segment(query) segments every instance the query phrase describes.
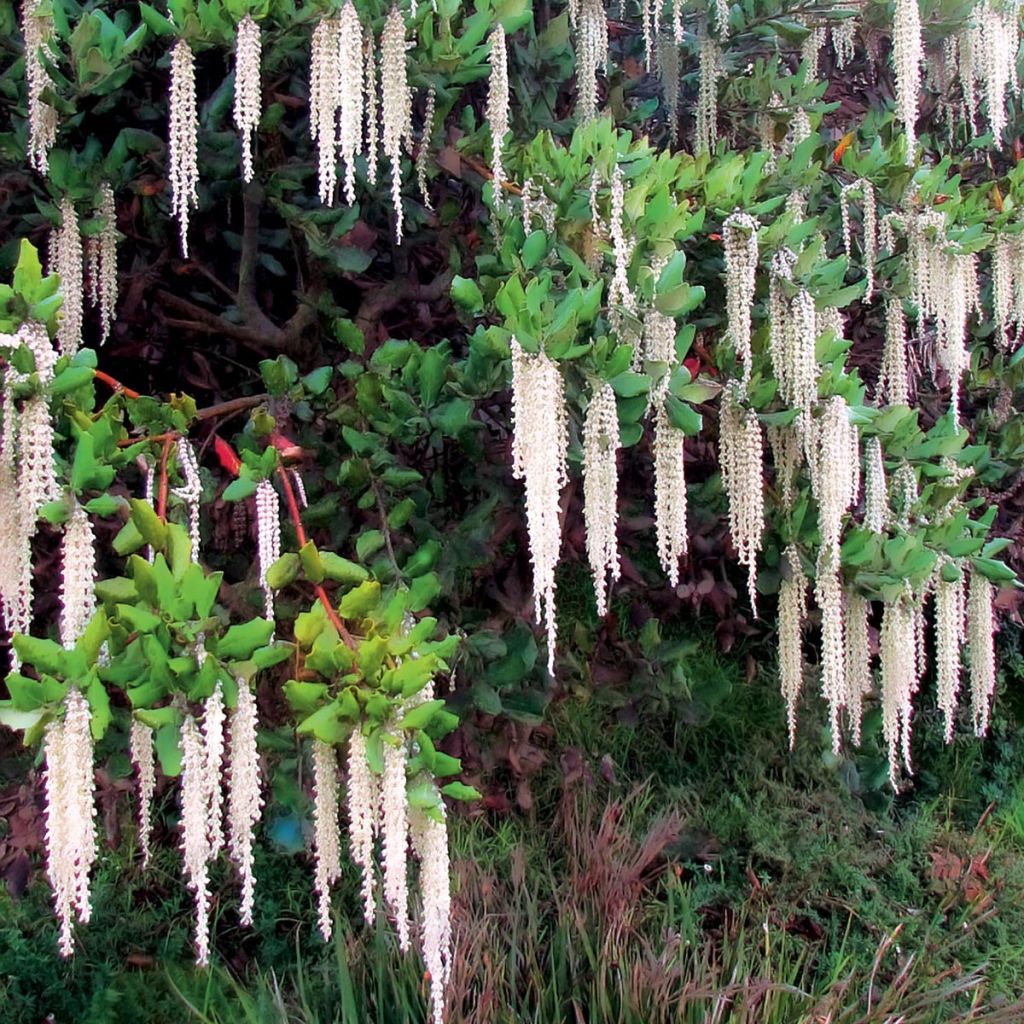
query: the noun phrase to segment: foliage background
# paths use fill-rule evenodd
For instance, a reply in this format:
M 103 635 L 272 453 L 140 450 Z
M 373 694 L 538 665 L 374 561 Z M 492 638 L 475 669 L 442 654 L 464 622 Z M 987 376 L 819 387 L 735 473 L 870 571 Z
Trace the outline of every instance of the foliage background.
M 436 33 L 420 32 L 410 57 L 431 211 L 406 177 L 407 244 L 394 247 L 386 183 L 362 190 L 358 206 L 319 207 L 307 126 L 305 50 L 316 10 L 271 3 L 257 184 L 241 188 L 231 108 L 230 16 L 210 4 L 198 29 L 202 202 L 192 230 L 194 257 L 182 261 L 166 207 L 166 37 L 136 3 L 66 3 L 65 131 L 47 183 L 26 171 L 21 53 L 13 5 L 0 7 L 0 264 L 12 268 L 23 236 L 43 250 L 63 192 L 85 203 L 103 178 L 115 183 L 122 240 L 119 318 L 99 360 L 105 370 L 144 393 L 188 392 L 202 408 L 240 396 L 266 395 L 256 416 L 223 415 L 201 429 L 206 503 L 203 559 L 226 574 L 220 600 L 243 615 L 257 608 L 246 505 L 223 500 L 227 476 L 210 455 L 213 432 L 255 449 L 268 416 L 304 450 L 302 469 L 311 504 L 304 518 L 320 545 L 366 565 L 379 580 L 438 574 L 431 610 L 464 635 L 450 703 L 464 723 L 447 743 L 485 799 L 458 819 L 460 949 L 471 966 L 453 999 L 467 1019 L 639 1019 L 649 1004 L 669 1014 L 672 985 L 727 990 L 734 977 L 792 985 L 809 996 L 772 995 L 778 1020 L 815 1012 L 815 1000 L 843 1000 L 855 1020 L 873 1020 L 866 996 L 872 974 L 906 1000 L 933 984 L 956 985 L 981 965 L 993 1021 L 1024 989 L 1015 943 L 1023 834 L 1018 632 L 1006 630 L 1000 705 L 991 739 L 943 748 L 935 710 L 924 696 L 915 741 L 917 788 L 895 801 L 888 793 L 876 714 L 862 749 L 834 758 L 813 697 L 795 756 L 785 754 L 781 702 L 774 693 L 771 612 L 751 621 L 726 530 L 715 446 L 715 402 L 695 401 L 704 429 L 687 442 L 692 551 L 673 590 L 658 571 L 650 526 L 650 451 L 641 439 L 622 462 L 624 576 L 607 621 L 597 622 L 586 572 L 579 486 L 569 488 L 559 589 L 560 663 L 556 680 L 545 677 L 530 616 L 531 577 L 519 488 L 510 480 L 507 375 L 499 287 L 520 271 L 511 252 L 526 239 L 512 212 L 494 245 L 485 121 L 486 32 L 499 16 L 511 35 L 514 137 L 525 144 L 539 130 L 567 142 L 573 129 L 573 46 L 565 11 L 512 3 L 440 6 Z M 109 854 L 95 902 L 104 912 L 81 956 L 58 975 L 45 889 L 38 879 L 38 781 L 4 733 L 6 831 L 1 862 L 11 896 L 0 944 L 4 995 L 21 1019 L 115 1019 L 151 999 L 156 1020 L 175 987 L 212 1019 L 226 1019 L 244 998 L 256 1000 L 256 1019 L 392 1018 L 423 998 L 417 968 L 383 955 L 389 937 L 340 939 L 336 951 L 313 946 L 304 843 L 309 800 L 280 688 L 286 668 L 266 673 L 258 690 L 273 803 L 266 811 L 258 929 L 243 939 L 226 899 L 217 934 L 224 967 L 247 982 L 244 997 L 225 973 L 197 979 L 185 972 L 187 916 L 174 853 L 174 799 L 163 802 L 165 861 L 143 878 L 133 864 L 127 760 L 112 740 L 100 771 Z M 838 187 L 870 169 L 895 198 L 909 177 L 890 107 L 893 85 L 884 60 L 891 4 L 864 5 L 861 51 L 840 74 L 826 49 L 817 82 L 799 60 L 804 18 L 836 13 L 828 4 L 736 4 L 719 120 L 730 141 L 708 165 L 678 164 L 693 222 L 683 236 L 688 284 L 706 296 L 687 316 L 695 331 L 687 371 L 713 384 L 736 368 L 718 339 L 724 314 L 719 226 L 744 188 L 768 203 L 804 182 L 828 244 L 814 272 L 840 287 Z M 1019 396 L 1020 365 L 993 354 L 978 324 L 966 411 L 974 443 L 987 445 L 978 497 L 998 507 L 993 532 L 1013 540 L 1005 559 L 1020 568 L 1022 426 L 1016 413 L 996 426 L 993 408 Z M 919 173 L 924 193 L 952 195 L 959 229 L 999 224 L 993 185 L 1011 218 L 1022 182 L 1014 151 L 1019 110 L 1003 140 L 946 132 L 926 104 L 920 133 L 932 165 Z M 581 145 L 618 145 L 640 164 L 657 162 L 631 134 L 667 146 L 669 131 L 657 81 L 643 72 L 635 10 L 612 19 L 613 61 L 603 92 L 615 125 L 592 126 Z M 776 91 L 812 116 L 815 143 L 774 178 L 732 154 L 757 143 L 752 119 Z M 872 384 L 882 350 L 879 308 L 852 299 L 847 309 L 848 363 Z M 541 139 L 511 154 L 517 181 L 534 172 L 559 180 L 552 148 Z M 917 402 L 924 430 L 945 411 L 945 381 L 925 374 Z M 687 943 L 702 953 L 656 991 L 652 962 Z M 922 5 L 933 43 L 968 15 L 961 3 Z M 696 35 L 686 35 L 682 110 L 696 98 Z M 735 1019 L 766 1019 L 751 993 L 726 999 Z M 571 240 L 579 216 L 572 195 L 559 204 L 559 237 Z M 52 537 L 41 536 L 36 557 L 40 578 L 56 576 Z M 948 1019 L 938 998 L 906 1009 L 910 1020 Z M 297 587 L 278 603 L 282 623 L 301 611 L 306 595 Z M 586 850 L 605 850 L 619 873 L 603 878 Z M 437 89 L 438 118 L 422 129 L 426 86 Z M 37 634 L 53 623 L 53 598 L 36 602 Z M 852 129 L 856 141 L 836 167 L 833 147 Z M 137 495 L 140 480 L 130 468 L 117 486 Z M 902 925 L 901 953 L 878 945 Z M 1007 590 L 1001 600 L 1015 620 L 1017 598 Z

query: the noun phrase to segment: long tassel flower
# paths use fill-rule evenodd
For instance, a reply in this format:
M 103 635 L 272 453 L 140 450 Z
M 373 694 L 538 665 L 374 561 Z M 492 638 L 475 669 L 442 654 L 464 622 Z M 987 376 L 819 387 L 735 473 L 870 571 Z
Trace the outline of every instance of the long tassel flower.
M 238 699 L 229 723 L 229 761 L 230 771 L 228 795 L 228 849 L 231 859 L 238 867 L 241 879 L 240 921 L 243 926 L 251 926 L 253 919 L 255 880 L 253 851 L 255 826 L 260 816 L 263 800 L 261 792 L 257 734 L 258 717 L 255 698 L 247 681 L 240 678 L 238 682 Z
M 22 32 L 24 41 L 25 71 L 27 87 L 29 136 L 28 153 L 29 162 L 40 174 L 47 175 L 49 153 L 56 141 L 58 130 L 58 115 L 56 109 L 43 99 L 43 91 L 53 84 L 40 53 L 44 51 L 52 56 L 51 43 L 53 28 L 53 18 L 43 12 L 46 8 L 41 0 L 22 0 Z
M 781 691 L 786 704 L 790 749 L 794 749 L 797 719 L 797 705 L 803 681 L 802 631 L 807 611 L 807 580 L 802 568 L 798 550 L 791 544 L 784 552 L 783 572 L 779 595 L 778 614 L 778 646 L 779 670 Z
M 373 923 L 376 909 L 375 901 L 374 840 L 380 829 L 380 783 L 370 768 L 367 758 L 366 741 L 360 730 L 356 729 L 350 737 L 347 767 L 347 807 L 349 823 L 350 851 L 353 861 L 359 866 L 361 874 L 361 889 L 365 919 L 368 925 Z
M 620 445 L 616 398 L 613 389 L 605 382 L 598 387 L 591 400 L 584 424 L 583 460 L 584 464 L 584 509 L 588 558 L 594 583 L 598 615 L 603 617 L 606 613 L 609 588 L 619 578 L 620 568 L 616 531 L 617 525 L 618 474 L 617 455 Z
M 406 55 L 407 42 L 405 20 L 396 4 L 390 10 L 385 21 L 380 47 L 381 108 L 382 124 L 382 148 L 391 165 L 392 195 L 396 244 L 401 245 L 403 233 L 403 215 L 401 189 L 401 160 L 403 145 L 411 141 L 411 91 L 408 83 Z
M 265 615 L 268 620 L 274 621 L 274 602 L 273 591 L 267 581 L 267 574 L 270 568 L 281 556 L 281 537 L 279 503 L 277 492 L 268 479 L 258 483 L 255 495 L 259 575 L 264 592 L 265 604 Z
M 153 737 L 153 729 L 133 717 L 130 733 L 130 755 L 136 769 L 138 789 L 138 834 L 143 868 L 148 865 L 151 851 L 150 844 L 152 825 L 152 804 L 156 783 Z
M 246 13 L 237 26 L 235 54 L 235 74 L 233 118 L 241 137 L 242 182 L 250 182 L 253 177 L 253 142 L 261 115 L 261 61 L 262 49 L 261 30 L 250 14 Z
M 503 154 L 505 137 L 509 131 L 510 109 L 510 94 L 506 37 L 504 27 L 499 23 L 492 32 L 490 43 L 490 71 L 486 117 L 490 129 L 492 141 L 492 163 L 494 198 L 495 205 L 499 206 L 502 201 L 502 187 L 504 180 Z
M 339 806 L 338 795 L 339 789 L 337 757 L 333 745 L 314 739 L 313 746 L 314 813 L 315 890 L 318 898 L 318 914 L 319 928 L 324 941 L 329 941 L 332 933 L 332 921 L 330 911 L 330 887 L 340 877 Z
M 449 978 L 453 953 L 451 918 L 450 868 L 447 826 L 442 807 L 440 821 L 413 807 L 409 813 L 409 829 L 413 851 L 420 863 L 419 882 L 422 904 L 421 945 L 424 962 L 430 979 L 430 990 L 433 1024 L 443 1024 L 446 986 Z
M 185 39 L 180 39 L 173 48 L 171 58 L 169 115 L 169 177 L 171 192 L 171 214 L 179 221 L 180 243 L 183 258 L 188 256 L 188 232 L 190 211 L 198 206 L 198 112 L 196 98 L 195 70 L 193 53 Z
M 64 702 L 64 718 L 49 727 L 44 741 L 47 871 L 54 894 L 55 909 L 60 923 L 60 953 L 67 958 L 73 951 L 72 921 L 76 917 L 82 923 L 88 923 L 91 913 L 89 876 L 97 855 L 97 835 L 95 823 L 95 787 L 89 705 L 79 690 L 71 688 Z
M 513 476 L 525 483 L 527 518 L 538 620 L 544 621 L 547 637 L 549 673 L 553 674 L 556 634 L 555 599 L 555 575 L 561 544 L 560 499 L 567 477 L 567 456 L 568 438 L 563 381 L 558 366 L 542 352 L 535 355 L 526 354 L 514 338 L 512 342 Z
M 96 575 L 95 537 L 91 520 L 85 509 L 77 504 L 65 527 L 63 539 L 63 571 L 61 585 L 61 597 L 62 611 L 60 623 L 61 644 L 69 650 L 84 632 L 93 615 L 96 605 L 94 590 Z
M 381 783 L 381 831 L 383 850 L 383 895 L 394 916 L 400 949 L 407 953 L 409 946 L 408 875 L 407 849 L 409 840 L 406 786 L 406 755 L 404 744 L 393 745 L 386 737 L 383 746 L 384 771 Z

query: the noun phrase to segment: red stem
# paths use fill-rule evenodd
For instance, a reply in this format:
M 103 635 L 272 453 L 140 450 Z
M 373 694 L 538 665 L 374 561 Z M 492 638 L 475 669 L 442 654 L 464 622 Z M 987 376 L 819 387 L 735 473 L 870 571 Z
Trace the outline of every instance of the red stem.
M 296 533 L 298 544 L 301 549 L 307 542 L 307 537 L 303 526 L 297 501 L 286 471 L 283 467 L 278 465 L 278 473 L 281 481 L 289 511 Z M 348 647 L 355 651 L 357 646 L 354 640 L 335 610 L 327 593 L 321 584 L 314 584 L 315 593 L 323 606 L 332 624 Z
M 168 492 L 168 459 L 173 441 L 171 437 L 166 437 L 163 442 L 160 467 L 160 476 L 158 493 L 157 514 L 162 521 L 166 521 L 166 515 Z
M 95 378 L 108 385 L 114 392 L 123 394 L 130 399 L 140 399 L 141 393 L 129 388 L 105 372 L 97 369 L 94 373 Z

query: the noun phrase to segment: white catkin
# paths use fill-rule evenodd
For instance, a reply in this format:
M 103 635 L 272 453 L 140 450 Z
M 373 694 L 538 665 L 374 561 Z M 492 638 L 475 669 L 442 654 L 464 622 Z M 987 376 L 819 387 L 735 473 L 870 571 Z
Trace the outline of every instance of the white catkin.
M 944 733 L 947 744 L 952 740 L 958 696 L 961 683 L 961 650 L 965 642 L 965 596 L 963 579 L 947 580 L 940 576 L 935 586 L 935 640 L 937 703 L 944 716 Z
M 637 300 L 629 284 L 628 271 L 633 255 L 635 246 L 632 237 L 627 237 L 624 220 L 625 192 L 624 176 L 621 168 L 616 166 L 613 173 L 610 192 L 611 205 L 609 227 L 614 256 L 614 271 L 608 290 L 608 302 L 612 310 L 610 317 L 614 330 L 621 342 L 635 340 L 628 337 L 632 330 L 626 325 L 637 312 Z M 639 347 L 634 344 L 634 362 L 639 355 Z M 630 316 L 623 316 L 623 311 Z
M 886 480 L 882 447 L 879 437 L 868 437 L 865 443 L 865 460 L 864 509 L 863 524 L 865 529 L 877 534 L 883 534 L 889 515 Z
M 842 70 L 853 59 L 855 48 L 855 36 L 857 28 L 857 22 L 855 18 L 849 18 L 830 26 L 830 34 L 835 54 L 837 69 Z
M 267 574 L 271 566 L 281 557 L 281 539 L 279 501 L 277 493 L 269 480 L 263 480 L 258 484 L 255 496 L 259 575 L 265 598 L 265 615 L 268 620 L 274 621 L 274 598 L 272 589 L 267 581 Z
M 253 177 L 253 142 L 261 115 L 261 61 L 262 49 L 261 30 L 248 12 L 239 23 L 237 28 L 235 52 L 235 75 L 233 109 L 233 119 L 241 137 L 241 161 L 243 182 L 250 182 Z
M 756 411 L 742 408 L 738 386 L 734 381 L 723 394 L 720 415 L 720 460 L 723 484 L 729 503 L 730 534 L 740 562 L 748 568 L 748 593 L 753 614 L 757 615 L 756 587 L 757 571 L 757 555 L 761 548 L 764 525 L 763 466 L 763 441 L 761 428 Z
M 776 485 L 782 499 L 783 507 L 791 510 L 795 496 L 794 486 L 797 472 L 802 464 L 803 444 L 800 430 L 795 424 L 768 427 L 768 435 L 775 471 Z
M 229 855 L 238 868 L 241 879 L 240 922 L 243 926 L 252 926 L 253 917 L 255 883 L 253 850 L 255 825 L 259 819 L 263 801 L 261 790 L 257 736 L 258 716 L 255 698 L 247 681 L 240 678 L 238 682 L 238 696 L 236 706 L 230 717 L 229 734 L 228 837 Z
M 315 889 L 318 899 L 318 915 L 319 929 L 324 941 L 330 941 L 332 932 L 330 887 L 341 875 L 340 859 L 338 781 L 338 768 L 335 748 L 330 744 L 314 739 L 313 744 L 314 816 Z
M 364 81 L 365 97 L 365 148 L 367 163 L 367 180 L 370 186 L 376 186 L 378 177 L 381 127 L 379 117 L 378 73 L 375 41 L 371 25 L 366 26 L 363 41 Z
M 202 493 L 202 485 L 197 458 L 188 438 L 180 437 L 176 445 L 176 451 L 180 473 L 183 479 L 183 486 L 174 489 L 174 493 L 184 504 L 188 514 L 192 561 L 199 561 L 200 539 L 200 508 Z
M 194 56 L 185 39 L 180 39 L 172 50 L 170 80 L 168 157 L 172 216 L 178 219 L 181 252 L 184 257 L 188 256 L 188 232 L 190 211 L 198 206 L 198 115 L 196 95 Z
M 510 95 L 507 48 L 505 31 L 500 22 L 492 32 L 490 42 L 490 71 L 486 112 L 486 119 L 490 129 L 492 144 L 493 200 L 496 207 L 502 204 L 502 186 L 505 179 L 503 161 L 504 140 L 509 131 L 510 109 Z
M 418 188 L 426 209 L 432 211 L 434 209 L 430 195 L 428 173 L 431 143 L 434 127 L 436 108 L 436 92 L 433 86 L 428 89 L 424 109 L 423 123 L 419 148 L 416 155 L 415 166 Z
M 555 573 L 561 545 L 560 500 L 567 477 L 568 434 L 563 382 L 559 367 L 542 352 L 535 355 L 526 354 L 513 337 L 512 342 L 513 477 L 524 482 L 537 618 L 544 623 L 547 636 L 549 673 L 553 674 L 556 636 L 555 596 L 556 584 Z
M 909 387 L 907 367 L 906 338 L 906 326 L 902 300 L 897 297 L 889 297 L 885 305 L 886 327 L 881 369 L 877 388 L 878 400 L 894 405 L 909 405 Z
M 991 699 L 996 687 L 996 662 L 994 640 L 996 625 L 993 609 L 993 584 L 976 571 L 970 573 L 966 610 L 969 671 L 972 701 L 972 716 L 975 735 L 981 738 L 987 733 L 989 723 Z
M 80 691 L 72 687 L 64 701 L 64 717 L 49 726 L 44 739 L 47 873 L 54 895 L 55 908 L 60 924 L 60 953 L 67 958 L 73 951 L 72 923 L 74 918 L 88 924 L 91 914 L 89 875 L 97 856 L 97 834 L 95 820 L 95 787 L 89 705 Z
M 793 255 L 787 250 L 780 250 L 773 259 L 773 272 L 770 284 L 770 297 L 769 350 L 780 396 L 787 405 L 808 414 L 817 397 L 817 365 L 815 351 L 818 328 L 813 299 L 806 290 L 801 288 L 791 300 L 786 300 L 783 282 L 788 278 L 789 268 L 785 259 L 778 261 L 778 256 Z M 775 273 L 777 267 L 781 272 Z
M 778 606 L 778 650 L 780 685 L 783 698 L 786 702 L 790 749 L 794 749 L 797 723 L 797 705 L 803 681 L 803 666 L 802 633 L 807 610 L 807 580 L 802 568 L 798 550 L 791 544 L 784 552 Z
M 444 1024 L 445 992 L 450 973 L 453 951 L 451 924 L 450 864 L 447 825 L 443 813 L 443 804 L 439 804 L 441 820 L 437 821 L 419 809 L 410 809 L 409 816 L 410 835 L 413 851 L 420 863 L 419 882 L 422 905 L 421 944 L 423 959 L 429 975 L 433 1024 Z
M 209 765 L 203 736 L 193 716 L 186 712 L 181 727 L 182 770 L 181 775 L 181 819 L 183 862 L 187 883 L 194 895 L 195 909 L 195 931 L 196 963 L 205 967 L 209 960 L 210 922 L 209 864 L 211 857 L 208 825 L 210 782 L 208 777 Z
M 758 259 L 757 222 L 747 214 L 735 211 L 723 222 L 722 231 L 726 270 L 726 309 L 729 336 L 742 368 L 744 390 L 749 380 L 751 369 L 751 311 L 753 307 Z
M 659 76 L 665 104 L 666 118 L 669 130 L 669 141 L 671 145 L 676 145 L 678 138 L 680 107 L 681 65 L 679 44 L 670 35 L 662 35 L 659 43 L 658 64 Z
M 396 244 L 402 244 L 403 216 L 401 190 L 401 158 L 403 143 L 411 139 L 411 92 L 407 77 L 406 54 L 406 30 L 404 18 L 397 5 L 392 7 L 386 19 L 380 45 L 381 110 L 382 124 L 382 148 L 391 165 L 392 199 L 394 210 Z
M 718 115 L 718 81 L 725 74 L 724 57 L 722 49 L 718 42 L 710 36 L 705 36 L 700 40 L 698 100 L 695 116 L 695 130 L 694 151 L 695 155 L 710 153 L 718 143 L 717 119 Z
M 815 600 L 821 612 L 821 692 L 829 707 L 829 718 L 833 752 L 838 754 L 841 748 L 841 734 L 840 711 L 846 707 L 846 658 L 844 634 L 843 591 L 838 571 L 834 568 L 819 571 L 815 581 Z
M 204 712 L 202 729 L 206 766 L 204 778 L 207 789 L 207 829 L 210 859 L 214 858 L 224 844 L 223 821 L 223 791 L 222 782 L 225 745 L 225 725 L 226 715 L 221 684 L 218 680 L 211 695 L 204 703 Z M 197 657 L 197 669 L 201 669 L 202 665 Z
M 74 510 L 65 526 L 62 545 L 63 567 L 61 586 L 61 603 L 60 636 L 62 645 L 67 649 L 71 649 L 84 632 L 93 615 L 96 605 L 94 590 L 96 575 L 95 537 L 91 520 L 85 509 L 76 503 Z
M 1006 341 L 1006 332 L 1011 320 L 1011 312 L 1014 306 L 1015 268 L 1018 258 L 1016 239 L 1004 237 L 996 237 L 991 248 L 991 274 L 993 298 L 993 317 L 996 334 L 1002 346 Z
M 338 114 L 340 103 L 340 25 L 337 18 L 322 18 L 312 34 L 309 89 L 310 105 L 310 132 L 318 153 L 318 190 L 321 203 L 326 204 L 332 202 L 337 182 L 337 153 L 339 141 Z
M 892 787 L 898 790 L 901 758 L 908 774 L 911 770 L 909 756 L 913 697 L 918 687 L 917 663 L 913 653 L 915 649 L 915 615 L 913 607 L 905 600 L 901 599 L 884 604 L 880 637 L 880 678 L 883 719 L 883 734 L 888 748 L 889 774 Z
M 907 140 L 908 162 L 913 160 L 913 155 L 916 144 L 916 126 L 919 96 L 921 91 L 921 65 L 924 56 L 918 0 L 896 0 L 892 39 L 892 58 L 895 74 L 897 116 L 902 123 Z
M 383 853 L 383 895 L 394 916 L 400 949 L 406 953 L 409 947 L 408 872 L 408 826 L 406 786 L 406 753 L 399 737 L 393 737 L 397 745 L 385 737 L 383 744 L 384 771 L 381 786 L 381 830 Z
M 616 532 L 618 485 L 617 455 L 620 445 L 616 397 L 611 385 L 604 381 L 597 389 L 591 399 L 584 423 L 583 454 L 584 480 L 584 511 L 588 559 L 594 584 L 598 616 L 606 615 L 609 589 L 620 576 L 620 565 Z
M 679 560 L 686 553 L 688 544 L 687 517 L 687 496 L 684 453 L 685 433 L 671 423 L 664 400 L 657 408 L 655 415 L 654 433 L 655 515 L 658 553 L 661 566 L 674 588 L 679 582 Z
M 863 698 L 871 692 L 872 685 L 871 656 L 869 640 L 869 626 L 870 602 L 856 591 L 852 586 L 845 586 L 843 595 L 844 607 L 844 631 L 846 694 L 846 712 L 853 745 L 859 747 L 861 739 Z
M 117 260 L 118 237 L 115 199 L 112 186 L 105 182 L 100 189 L 99 202 L 96 209 L 96 216 L 104 222 L 99 235 L 94 241 L 95 267 L 92 284 L 99 311 L 101 331 L 100 345 L 107 341 L 115 316 L 118 293 Z
M 41 51 L 45 51 L 48 57 L 54 57 L 52 46 L 53 22 L 52 16 L 40 12 L 44 6 L 40 0 L 23 0 L 21 24 L 24 44 L 29 136 L 27 156 L 31 165 L 41 174 L 47 174 L 49 153 L 56 140 L 59 124 L 58 114 L 55 108 L 45 101 L 42 95 L 45 89 L 54 86 L 42 59 Z
M 369 926 L 373 924 L 376 908 L 375 903 L 374 838 L 380 829 L 380 785 L 377 777 L 370 768 L 367 758 L 366 739 L 358 728 L 350 736 L 347 766 L 347 807 L 349 824 L 350 852 L 352 859 L 360 868 L 364 918 Z
M 61 224 L 53 236 L 50 271 L 59 275 L 62 301 L 57 334 L 57 341 L 62 355 L 72 356 L 81 348 L 85 298 L 84 281 L 83 249 L 77 213 L 73 202 L 65 197 L 60 204 Z
M 597 117 L 598 103 L 598 75 L 606 70 L 608 59 L 608 39 L 607 18 L 603 0 L 578 0 L 578 13 L 575 42 L 578 119 L 582 125 Z
M 826 401 L 821 415 L 815 423 L 816 441 L 810 465 L 812 489 L 819 505 L 819 530 L 821 537 L 821 565 L 838 566 L 843 516 L 856 505 L 859 492 L 860 476 L 859 435 L 849 416 L 849 407 L 842 396 L 833 396 Z
M 150 844 L 152 825 L 152 804 L 156 782 L 153 737 L 153 729 L 133 717 L 130 732 L 130 757 L 136 769 L 138 791 L 137 796 L 138 836 L 143 868 L 148 866 L 151 851 Z
M 338 128 L 338 140 L 340 155 L 344 165 L 344 189 L 346 201 L 351 205 L 355 203 L 356 159 L 362 148 L 364 112 L 364 78 L 362 50 L 363 35 L 358 13 L 352 0 L 348 0 L 342 8 L 339 17 L 337 68 Z

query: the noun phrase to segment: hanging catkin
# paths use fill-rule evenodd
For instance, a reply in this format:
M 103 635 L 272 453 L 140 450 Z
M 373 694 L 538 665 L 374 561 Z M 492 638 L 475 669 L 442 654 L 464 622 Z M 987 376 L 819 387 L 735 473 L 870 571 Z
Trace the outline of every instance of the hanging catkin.
M 506 37 L 504 27 L 499 23 L 492 32 L 490 42 L 490 71 L 486 117 L 490 129 L 492 144 L 492 162 L 494 201 L 496 207 L 501 205 L 503 198 L 502 186 L 504 181 L 503 150 L 505 137 L 509 132 L 510 98 Z
M 740 386 L 734 381 L 723 393 L 720 415 L 720 460 L 723 484 L 729 500 L 729 517 L 732 542 L 737 551 L 739 560 L 748 570 L 748 593 L 753 614 L 757 614 L 756 592 L 757 556 L 761 546 L 764 527 L 763 474 L 763 443 L 761 427 L 756 412 L 741 405 Z
M 382 126 L 382 148 L 391 165 L 392 196 L 396 243 L 401 245 L 403 230 L 403 213 L 401 191 L 401 160 L 403 144 L 411 140 L 411 91 L 408 84 L 406 60 L 406 28 L 402 13 L 396 4 L 388 13 L 382 34 L 380 48 L 381 112 Z
M 548 649 L 548 670 L 553 674 L 556 633 L 555 602 L 555 575 L 561 544 L 560 499 L 567 476 L 566 456 L 568 441 L 563 382 L 558 366 L 542 352 L 534 355 L 525 353 L 514 337 L 512 341 L 513 477 L 524 481 L 537 618 L 545 624 Z
M 606 615 L 609 588 L 619 577 L 620 569 L 616 531 L 618 486 L 617 454 L 620 446 L 616 398 L 613 389 L 606 381 L 599 385 L 590 402 L 584 423 L 583 454 L 584 480 L 584 510 L 588 559 L 594 584 L 598 616 Z
M 261 115 L 261 30 L 248 12 L 238 24 L 236 37 L 233 118 L 241 137 L 241 152 L 242 178 L 245 183 L 251 181 L 253 176 L 253 140 Z
M 171 199 L 171 213 L 179 222 L 180 244 L 183 257 L 188 257 L 188 232 L 190 211 L 198 206 L 198 113 L 197 109 L 194 58 L 193 53 L 185 39 L 180 39 L 172 49 L 170 71 L 169 136 L 168 146 Z
M 749 381 L 751 369 L 751 315 L 754 299 L 758 258 L 757 222 L 747 214 L 735 211 L 723 222 L 722 233 L 726 272 L 726 305 L 728 333 L 742 369 L 744 390 Z
M 807 610 L 807 580 L 802 568 L 799 553 L 794 545 L 789 545 L 783 553 L 778 611 L 778 654 L 781 692 L 786 704 L 790 749 L 794 749 L 797 721 L 797 705 L 803 680 L 802 630 Z

